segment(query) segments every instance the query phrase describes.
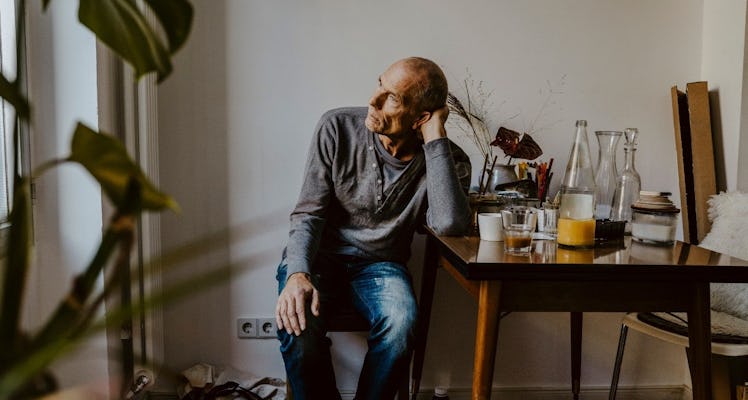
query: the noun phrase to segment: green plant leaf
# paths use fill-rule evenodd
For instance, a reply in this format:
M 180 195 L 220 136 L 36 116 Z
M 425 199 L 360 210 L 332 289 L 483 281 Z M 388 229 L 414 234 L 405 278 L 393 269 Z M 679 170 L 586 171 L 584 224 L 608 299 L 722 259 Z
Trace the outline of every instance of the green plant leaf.
M 15 109 L 19 116 L 25 118 L 29 116 L 29 103 L 19 90 L 19 86 L 14 82 L 13 83 L 7 80 L 5 76 L 0 74 L 0 96 L 11 104 Z
M 22 308 L 23 295 L 26 285 L 30 255 L 30 240 L 31 236 L 30 229 L 31 222 L 30 215 L 30 191 L 28 179 L 16 178 L 13 196 L 13 207 L 9 217 L 11 223 L 7 245 L 6 263 L 3 273 L 3 282 L 0 313 L 0 343 L 5 343 L 4 350 L 0 352 L 0 369 L 7 364 L 7 359 L 12 359 L 19 350 L 20 330 L 19 321 Z
M 157 17 L 168 38 L 169 44 L 169 51 L 173 54 L 184 44 L 189 35 L 191 28 L 193 17 L 193 9 L 191 4 L 185 0 L 145 0 L 149 7 L 153 10 Z
M 130 158 L 121 143 L 111 136 L 98 133 L 79 122 L 74 133 L 72 144 L 72 152 L 68 160 L 79 163 L 88 170 L 99 183 L 107 196 L 118 209 L 126 209 L 132 205 L 127 202 L 128 185 L 131 178 L 135 179 L 140 186 L 140 204 L 143 210 L 162 210 L 166 208 L 178 211 L 179 207 L 171 197 L 157 190 L 140 169 Z
M 143 15 L 132 0 L 80 0 L 78 16 L 81 23 L 95 33 L 97 37 L 125 60 L 132 65 L 138 78 L 149 72 L 157 71 L 159 83 L 170 74 L 172 69 L 169 53 L 156 34 L 147 23 Z

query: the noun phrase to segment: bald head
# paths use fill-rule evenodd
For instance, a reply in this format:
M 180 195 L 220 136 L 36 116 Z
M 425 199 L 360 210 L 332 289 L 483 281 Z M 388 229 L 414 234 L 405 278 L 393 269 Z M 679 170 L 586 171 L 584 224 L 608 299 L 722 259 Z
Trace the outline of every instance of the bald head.
M 422 111 L 428 111 L 430 112 L 445 106 L 448 92 L 448 86 L 446 78 L 440 67 L 432 61 L 421 57 L 410 57 L 398 61 L 396 64 L 400 64 L 419 77 L 418 78 L 412 94 L 414 102 Z

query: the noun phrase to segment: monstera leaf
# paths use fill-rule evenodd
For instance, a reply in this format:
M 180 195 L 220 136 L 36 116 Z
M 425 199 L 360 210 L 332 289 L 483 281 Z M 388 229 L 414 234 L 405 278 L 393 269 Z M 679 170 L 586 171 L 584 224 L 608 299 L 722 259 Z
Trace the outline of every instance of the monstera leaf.
M 72 152 L 68 160 L 80 163 L 98 181 L 106 195 L 117 208 L 123 209 L 132 208 L 133 204 L 128 204 L 127 192 L 130 179 L 134 179 L 140 184 L 140 198 L 136 208 L 144 210 L 161 210 L 168 208 L 175 210 L 179 209 L 177 203 L 169 196 L 157 190 L 154 186 L 145 176 L 138 166 L 131 160 L 122 144 L 111 136 L 98 133 L 79 122 L 74 133 L 72 144 Z
M 190 31 L 193 15 L 192 5 L 186 0 L 147 0 L 146 2 L 158 19 L 161 29 L 166 35 L 168 43 L 164 43 L 157 33 L 157 29 L 149 25 L 141 11 L 132 0 L 80 0 L 78 16 L 80 22 L 94 32 L 98 38 L 135 68 L 136 77 L 140 77 L 148 72 L 157 71 L 159 83 L 170 74 L 172 67 L 170 56 L 183 45 Z M 50 1 L 46 0 L 45 6 Z
M 9 81 L 4 75 L 0 74 L 0 96 L 11 104 L 14 108 L 19 116 L 23 118 L 28 117 L 29 113 L 29 106 L 26 99 L 19 90 L 17 83 Z
M 172 54 L 182 47 L 188 37 L 191 27 L 193 15 L 193 10 L 191 5 L 187 1 L 181 0 L 145 0 L 150 8 L 156 15 L 168 38 L 169 44 L 169 50 Z

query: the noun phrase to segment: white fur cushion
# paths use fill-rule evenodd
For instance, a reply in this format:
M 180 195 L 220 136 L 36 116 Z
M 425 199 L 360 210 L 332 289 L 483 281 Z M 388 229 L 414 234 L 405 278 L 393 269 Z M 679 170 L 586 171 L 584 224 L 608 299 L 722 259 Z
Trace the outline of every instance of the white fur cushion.
M 711 320 L 711 334 L 717 334 L 745 337 L 748 336 L 748 321 L 729 314 L 712 310 L 710 314 Z M 685 327 L 688 319 L 687 313 L 683 312 L 671 313 L 659 312 L 655 312 L 654 315 L 672 323 Z
M 712 196 L 708 202 L 709 206 L 708 214 L 712 224 L 711 230 L 700 244 L 701 247 L 720 252 L 741 259 L 748 260 L 748 194 L 739 192 L 723 192 L 718 195 Z M 748 321 L 748 284 L 724 283 L 716 283 L 711 285 L 711 309 L 732 315 Z

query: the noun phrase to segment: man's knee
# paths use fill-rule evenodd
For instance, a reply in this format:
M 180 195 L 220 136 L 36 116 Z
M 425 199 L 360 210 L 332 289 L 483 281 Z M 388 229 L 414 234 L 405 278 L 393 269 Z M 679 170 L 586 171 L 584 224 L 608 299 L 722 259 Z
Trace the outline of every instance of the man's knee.
M 405 348 L 410 348 L 415 332 L 417 320 L 417 311 L 414 303 L 413 307 L 395 307 L 389 308 L 388 312 L 382 313 L 380 321 L 376 321 L 372 327 L 371 338 L 377 340 L 381 341 L 389 346 Z
M 277 335 L 280 342 L 280 346 L 281 352 L 285 354 L 296 353 L 301 355 L 327 348 L 331 345 L 331 342 L 317 322 L 308 319 L 308 325 L 306 329 L 302 331 L 300 335 L 297 336 L 284 330 L 278 330 Z
M 399 337 L 405 337 L 409 339 L 414 335 L 416 324 L 416 315 L 415 310 L 401 310 L 401 312 L 394 313 L 387 318 L 387 323 L 392 332 Z

